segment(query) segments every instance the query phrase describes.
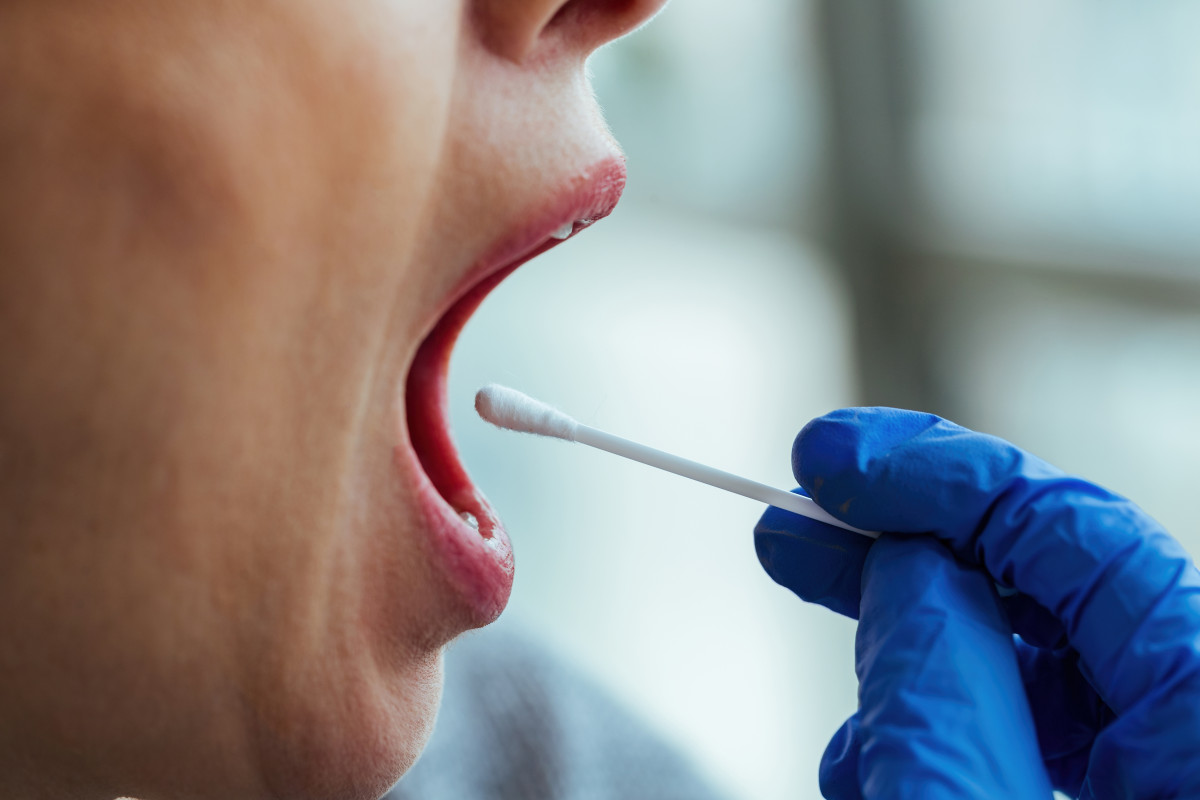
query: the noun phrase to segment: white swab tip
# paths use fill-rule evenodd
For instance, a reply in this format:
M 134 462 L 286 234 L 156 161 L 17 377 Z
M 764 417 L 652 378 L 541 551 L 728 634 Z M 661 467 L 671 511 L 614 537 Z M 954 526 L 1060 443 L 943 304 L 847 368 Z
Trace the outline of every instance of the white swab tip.
M 569 440 L 573 440 L 578 424 L 575 420 L 550 406 L 511 388 L 495 384 L 490 384 L 478 390 L 475 400 L 476 411 L 485 420 L 498 427 L 511 430 Z

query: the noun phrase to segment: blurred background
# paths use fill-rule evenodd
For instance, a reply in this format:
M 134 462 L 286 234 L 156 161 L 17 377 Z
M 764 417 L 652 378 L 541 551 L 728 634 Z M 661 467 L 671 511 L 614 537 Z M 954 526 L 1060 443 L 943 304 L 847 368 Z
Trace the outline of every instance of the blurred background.
M 577 446 L 500 432 L 481 423 L 470 408 L 474 390 L 490 380 L 513 385 L 599 427 L 788 489 L 790 440 L 808 419 L 847 404 L 893 405 L 928 410 L 1012 440 L 1070 471 L 1131 496 L 1198 553 L 1200 534 L 1190 495 L 1200 471 L 1200 53 L 1200 5 L 1190 2 L 852 2 L 848 0 L 676 0 L 651 25 L 593 57 L 597 94 L 629 158 L 630 189 L 614 217 L 520 270 L 496 291 L 467 329 L 453 359 L 451 385 L 455 431 L 467 465 L 506 521 L 515 545 L 519 578 L 502 624 L 536 635 L 680 746 L 717 785 L 741 800 L 817 798 L 816 768 L 827 738 L 854 709 L 853 623 L 798 601 L 766 578 L 755 559 L 750 532 L 762 509 L 754 503 Z

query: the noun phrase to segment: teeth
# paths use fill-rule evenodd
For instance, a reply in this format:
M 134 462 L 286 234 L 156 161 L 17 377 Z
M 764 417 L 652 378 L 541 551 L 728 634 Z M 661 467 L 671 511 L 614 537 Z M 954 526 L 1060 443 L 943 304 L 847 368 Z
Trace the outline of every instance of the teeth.
M 552 238 L 560 240 L 564 240 L 571 236 L 574 230 L 575 222 L 568 222 L 562 226 L 562 227 L 551 234 Z
M 472 514 L 470 512 L 462 511 L 459 515 L 469 526 L 478 531 L 479 529 L 479 523 L 477 518 Z

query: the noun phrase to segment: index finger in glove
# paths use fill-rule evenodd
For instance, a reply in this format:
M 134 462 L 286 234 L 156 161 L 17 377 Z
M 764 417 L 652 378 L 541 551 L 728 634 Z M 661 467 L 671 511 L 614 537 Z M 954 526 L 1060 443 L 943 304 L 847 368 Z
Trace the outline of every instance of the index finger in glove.
M 868 551 L 874 540 L 776 507 L 768 507 L 754 529 L 754 544 L 761 564 L 773 580 L 792 591 L 805 601 L 816 603 L 853 619 L 858 619 L 863 566 Z M 800 489 L 793 492 L 803 494 Z
M 1063 622 L 1070 644 L 1080 653 L 1082 670 L 1105 700 L 1119 715 L 1152 693 L 1200 682 L 1200 574 L 1179 544 L 1131 502 L 1090 483 L 1069 476 L 999 438 L 979 434 L 931 415 L 887 409 L 848 409 L 812 421 L 798 436 L 793 449 L 793 468 L 799 482 L 824 509 L 855 526 L 906 534 L 931 533 L 966 561 L 982 565 L 994 578 L 1029 595 Z

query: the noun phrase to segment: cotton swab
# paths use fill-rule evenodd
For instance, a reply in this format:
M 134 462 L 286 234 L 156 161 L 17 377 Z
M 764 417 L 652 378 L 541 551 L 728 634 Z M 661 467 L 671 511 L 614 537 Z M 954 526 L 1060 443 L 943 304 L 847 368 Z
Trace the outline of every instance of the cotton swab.
M 582 424 L 554 408 L 513 389 L 491 383 L 479 390 L 475 399 L 476 410 L 483 419 L 501 428 L 581 443 L 786 510 L 811 519 L 874 538 L 878 537 L 879 533 L 856 528 L 834 518 L 809 498 L 769 486 L 622 438 Z

